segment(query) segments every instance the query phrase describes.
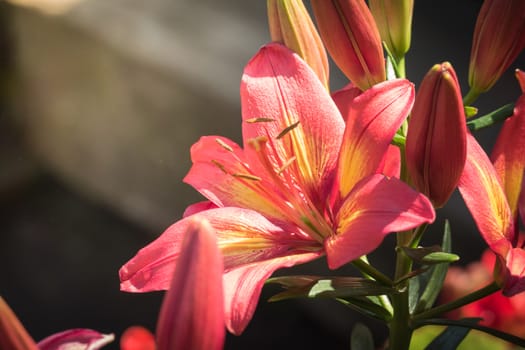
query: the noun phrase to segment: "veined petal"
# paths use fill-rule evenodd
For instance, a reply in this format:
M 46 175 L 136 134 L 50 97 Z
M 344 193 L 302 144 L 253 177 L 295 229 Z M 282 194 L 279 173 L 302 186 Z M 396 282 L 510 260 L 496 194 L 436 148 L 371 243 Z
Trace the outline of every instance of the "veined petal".
M 513 248 L 510 249 L 506 259 L 506 269 L 505 284 L 502 291 L 505 296 L 509 297 L 521 292 L 525 291 L 525 251 L 521 248 Z
M 224 275 L 225 310 L 226 324 L 230 332 L 237 335 L 241 334 L 251 319 L 256 308 L 262 288 L 265 282 L 272 274 L 275 270 L 285 267 L 289 267 L 316 259 L 323 254 L 320 250 L 316 252 L 302 252 L 242 266 L 232 269 Z
M 458 185 L 459 190 L 481 234 L 491 249 L 500 256 L 505 257 L 510 246 L 509 243 L 514 242 L 515 238 L 514 226 L 511 211 L 504 192 L 495 170 L 486 154 L 472 135 L 468 132 L 467 137 L 467 158 L 463 172 Z
M 355 184 L 366 176 L 376 173 L 382 161 L 394 135 L 412 108 L 415 94 L 413 84 L 403 79 L 388 81 L 375 85 L 353 100 L 348 112 L 347 123 L 338 163 L 338 178 L 340 182 L 340 197 L 344 198 L 352 189 Z
M 251 165 L 244 152 L 240 147 L 229 139 L 217 136 L 204 136 L 191 147 L 191 156 L 193 165 L 183 181 L 189 184 L 217 206 L 221 207 L 228 206 L 233 206 L 253 209 L 274 217 L 281 217 L 281 212 L 277 209 L 279 194 L 275 192 L 272 182 L 265 179 L 262 172 L 257 170 Z
M 232 207 L 226 207 L 203 211 L 178 221 L 170 227 L 158 238 L 140 251 L 120 269 L 121 290 L 131 292 L 143 292 L 168 289 L 180 251 L 184 233 L 188 230 L 188 226 L 195 217 L 206 219 L 216 231 L 218 243 L 224 258 L 224 262 L 226 271 L 239 266 L 290 255 L 320 251 L 322 247 L 317 242 L 312 240 L 305 234 L 289 224 L 278 222 L 274 223 L 255 211 Z
M 222 283 L 224 270 L 222 257 L 218 248 L 215 233 L 213 229 L 206 220 L 199 220 L 194 217 L 189 224 L 182 244 L 182 248 L 172 280 L 170 289 L 165 296 L 160 312 L 156 331 L 157 337 L 158 350 L 218 350 L 223 348 L 225 333 L 223 287 Z
M 518 212 L 518 201 L 522 187 L 525 165 L 525 93 L 518 100 L 514 109 L 513 115 L 504 122 L 491 155 L 491 159 L 502 184 L 510 207 L 512 211 L 513 218 L 517 218 Z
M 72 329 L 51 335 L 40 341 L 37 345 L 40 350 L 97 350 L 112 342 L 114 339 L 114 334 L 103 334 L 90 329 Z
M 293 191 L 294 186 L 300 187 L 304 193 L 314 200 L 328 191 L 328 187 L 333 175 L 344 130 L 344 122 L 335 104 L 315 74 L 308 65 L 289 49 L 279 44 L 274 43 L 265 46 L 250 61 L 244 71 L 241 86 L 241 100 L 243 120 L 243 138 L 246 152 L 256 153 L 252 142 L 263 137 L 267 143 L 265 158 L 270 162 L 265 168 L 273 176 L 288 178 L 289 191 Z M 253 158 L 258 155 L 249 155 Z
M 425 223 L 433 222 L 435 218 L 435 213 L 429 200 L 423 195 L 415 191 L 402 181 L 394 178 L 389 179 L 382 175 L 377 174 L 366 178 L 359 182 L 345 200 L 337 214 L 336 220 L 338 225 L 336 234 L 328 238 L 325 242 L 325 248 L 329 267 L 335 269 L 370 252 L 379 246 L 385 235 L 392 232 L 401 231 L 413 228 Z

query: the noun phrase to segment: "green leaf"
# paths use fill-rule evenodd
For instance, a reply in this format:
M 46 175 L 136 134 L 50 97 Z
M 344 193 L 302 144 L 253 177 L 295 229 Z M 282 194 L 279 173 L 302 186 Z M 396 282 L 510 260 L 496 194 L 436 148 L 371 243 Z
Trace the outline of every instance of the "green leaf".
M 514 104 L 511 103 L 503 106 L 496 110 L 483 116 L 467 122 L 467 127 L 472 131 L 476 131 L 493 125 L 504 120 L 509 117 L 513 114 Z
M 461 320 L 462 324 L 447 327 L 447 328 L 426 347 L 426 350 L 455 350 L 471 330 L 470 326 L 480 321 L 479 317 L 478 319 L 467 319 Z
M 410 280 L 410 289 L 417 283 L 421 294 L 416 304 L 412 304 L 411 311 L 417 312 L 421 312 L 432 307 L 440 292 L 448 269 L 449 263 L 442 263 L 433 266 L 426 272 Z M 447 253 L 451 253 L 451 231 L 449 222 L 447 219 L 445 222 L 441 251 Z M 418 281 L 414 281 L 417 277 Z
M 361 323 L 356 323 L 352 330 L 351 337 L 351 349 L 358 350 L 374 350 L 375 347 L 372 334 L 368 328 L 368 327 Z
M 393 289 L 384 286 L 372 280 L 356 277 L 332 277 L 310 276 L 286 276 L 282 277 L 277 277 L 269 279 L 266 283 L 277 283 L 288 290 L 277 294 L 270 298 L 269 301 L 276 301 L 300 297 L 315 298 L 319 297 L 338 298 L 361 296 L 368 296 L 389 294 L 393 292 Z

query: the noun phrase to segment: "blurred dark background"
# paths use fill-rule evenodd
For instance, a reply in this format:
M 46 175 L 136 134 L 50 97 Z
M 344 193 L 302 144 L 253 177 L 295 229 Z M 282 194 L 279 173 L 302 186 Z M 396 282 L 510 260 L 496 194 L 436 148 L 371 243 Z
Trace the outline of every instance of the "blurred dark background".
M 200 135 L 221 134 L 240 141 L 240 115 L 238 86 L 243 66 L 262 44 L 268 41 L 265 1 L 157 0 L 12 0 L 16 5 L 0 1 L 0 265 L 4 270 L 0 291 L 36 340 L 68 328 L 84 327 L 118 335 L 130 325 L 140 324 L 154 330 L 163 293 L 129 294 L 120 292 L 117 271 L 140 248 L 181 216 L 185 206 L 200 199 L 198 194 L 180 181 L 189 168 L 189 147 Z M 378 346 L 384 341 L 385 329 L 332 301 L 303 300 L 268 304 L 265 300 L 278 290 L 266 287 L 254 318 L 242 337 L 228 336 L 226 349 L 320 349 L 348 349 L 352 324 L 361 318 L 373 328 Z M 472 30 L 481 1 L 415 1 L 412 49 L 407 57 L 408 77 L 417 84 L 432 64 L 448 60 L 454 65 L 465 92 Z M 440 213 L 435 229 L 426 236 L 426 243 L 439 242 L 444 218 L 451 217 L 454 247 L 464 263 L 479 258 L 483 245 L 458 194 Z M 511 69 L 477 104 L 481 115 L 518 98 L 519 90 Z M 394 240 L 387 239 L 380 250 L 371 256 L 372 261 L 389 272 Z M 322 261 L 295 268 L 295 273 L 326 273 Z M 497 129 L 475 134 L 489 150 L 493 145 Z M 333 90 L 345 86 L 345 80 L 333 65 Z M 523 53 L 512 67 L 525 69 Z M 118 341 L 108 348 L 118 349 Z

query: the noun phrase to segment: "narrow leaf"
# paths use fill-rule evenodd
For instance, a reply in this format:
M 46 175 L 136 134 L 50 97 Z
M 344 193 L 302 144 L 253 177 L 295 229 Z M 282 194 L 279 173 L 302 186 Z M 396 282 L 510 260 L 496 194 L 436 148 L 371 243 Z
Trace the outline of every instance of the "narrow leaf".
M 277 294 L 270 298 L 269 301 L 278 301 L 293 298 L 303 297 L 310 298 L 324 297 L 333 298 L 340 298 L 362 296 L 368 296 L 389 294 L 393 292 L 391 288 L 383 286 L 375 281 L 363 278 L 353 277 L 335 277 L 331 278 L 316 276 L 287 276 L 273 278 L 268 281 L 270 283 L 277 283 L 288 290 Z
M 429 325 L 452 326 L 466 327 L 472 329 L 478 330 L 519 346 L 521 347 L 525 347 L 525 339 L 488 327 L 479 324 L 474 322 L 475 320 L 479 321 L 481 319 L 464 319 L 460 320 L 440 319 L 425 319 L 427 320 L 416 321 L 415 328 Z
M 417 277 L 419 280 L 421 290 L 423 291 L 415 308 L 415 313 L 420 312 L 431 308 L 438 296 L 443 284 L 449 265 L 448 263 L 441 263 L 433 266 L 425 273 Z M 451 231 L 449 221 L 446 219 L 445 224 L 441 250 L 446 253 L 451 253 Z
M 429 344 L 426 348 L 426 350 L 455 350 L 458 346 L 464 339 L 471 330 L 471 326 L 476 324 L 481 319 L 464 319 L 462 324 L 455 325 L 447 327 L 444 331 Z
M 368 298 L 362 297 L 349 297 L 345 298 L 337 298 L 335 299 L 350 308 L 362 314 L 387 323 L 392 319 L 392 314 L 382 307 Z

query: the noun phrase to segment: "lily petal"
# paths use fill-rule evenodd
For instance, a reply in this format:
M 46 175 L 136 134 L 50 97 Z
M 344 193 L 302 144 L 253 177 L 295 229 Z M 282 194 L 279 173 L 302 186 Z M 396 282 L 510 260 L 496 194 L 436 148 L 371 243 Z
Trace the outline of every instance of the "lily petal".
M 159 350 L 218 350 L 223 348 L 225 335 L 224 318 L 224 305 L 222 279 L 224 269 L 222 257 L 218 248 L 214 230 L 206 220 L 199 220 L 194 217 L 190 221 L 185 233 L 181 251 L 169 290 L 165 296 L 160 312 L 157 327 L 157 342 Z
M 401 156 L 399 147 L 393 145 L 389 145 L 386 153 L 384 159 L 383 163 L 378 170 L 378 173 L 384 174 L 388 177 L 394 177 L 399 178 L 401 169 Z
M 235 143 L 227 138 L 216 136 L 204 136 L 190 148 L 193 165 L 183 181 L 193 187 L 218 207 L 231 206 L 253 209 L 273 217 L 280 217 L 281 213 L 276 208 L 275 199 L 280 197 L 279 193 L 273 190 L 273 184 L 265 178 L 260 170 L 250 164 L 243 150 Z
M 337 214 L 338 225 L 336 234 L 325 241 L 325 247 L 329 268 L 335 269 L 370 252 L 379 246 L 385 235 L 392 232 L 401 231 L 413 228 L 425 223 L 433 222 L 435 218 L 435 213 L 429 200 L 423 195 L 417 192 L 401 181 L 395 178 L 388 178 L 378 174 L 366 178 L 359 182 L 345 200 Z
M 197 213 L 207 210 L 217 208 L 217 205 L 210 201 L 202 201 L 190 205 L 186 208 L 183 214 L 183 218 L 186 217 L 190 216 Z
M 103 334 L 90 329 L 72 329 L 51 335 L 40 341 L 37 345 L 40 350 L 97 350 L 112 342 L 114 339 L 114 334 Z
M 338 163 L 338 178 L 340 182 L 340 197 L 344 198 L 352 189 L 358 181 L 377 172 L 392 139 L 394 135 L 412 108 L 415 93 L 413 84 L 403 79 L 388 81 L 375 85 L 353 100 L 348 112 L 347 123 Z
M 459 190 L 482 236 L 492 250 L 501 257 L 505 257 L 515 239 L 514 227 L 511 210 L 507 201 L 506 197 L 495 170 L 488 157 L 472 135 L 468 132 L 467 137 L 467 158 L 463 172 L 458 185 Z
M 348 118 L 350 111 L 350 107 L 354 98 L 360 95 L 362 91 L 352 83 L 349 83 L 343 88 L 332 93 L 332 98 L 336 104 L 345 122 Z
M 190 224 L 195 217 L 207 219 L 216 232 L 219 246 L 224 256 L 225 271 L 241 266 L 294 254 L 310 253 L 322 249 L 317 242 L 312 240 L 305 234 L 297 230 L 294 226 L 280 222 L 274 223 L 255 211 L 232 207 L 227 207 L 207 210 L 182 219 L 171 226 L 158 238 L 140 251 L 120 269 L 121 290 L 131 292 L 145 292 L 155 290 L 164 290 L 169 288 L 174 268 L 180 253 L 182 239 Z
M 315 252 L 306 252 L 293 254 L 247 265 L 232 269 L 224 275 L 225 309 L 226 325 L 230 332 L 237 335 L 242 333 L 251 319 L 256 308 L 262 288 L 266 280 L 271 276 L 273 272 L 280 268 L 289 267 L 307 262 L 316 259 L 322 255 L 321 251 Z
M 263 138 L 267 141 L 265 158 L 271 163 L 264 168 L 273 176 L 277 175 L 293 178 L 308 196 L 315 199 L 327 192 L 335 167 L 344 129 L 344 122 L 334 102 L 313 71 L 299 56 L 280 44 L 273 43 L 265 46 L 251 59 L 244 71 L 241 84 L 241 101 L 243 121 L 243 132 L 244 146 L 247 154 L 252 153 L 251 158 L 260 157 L 254 149 L 254 141 Z
M 505 284 L 503 287 L 502 291 L 504 295 L 509 297 L 521 292 L 525 291 L 525 251 L 521 248 L 512 248 L 509 252 L 506 259 L 506 269 Z
M 491 155 L 491 159 L 498 175 L 501 181 L 510 207 L 512 211 L 513 218 L 517 218 L 518 212 L 518 202 L 522 186 L 525 167 L 525 127 L 525 94 L 523 94 L 516 103 L 514 110 L 513 115 L 506 120 L 502 127 Z

